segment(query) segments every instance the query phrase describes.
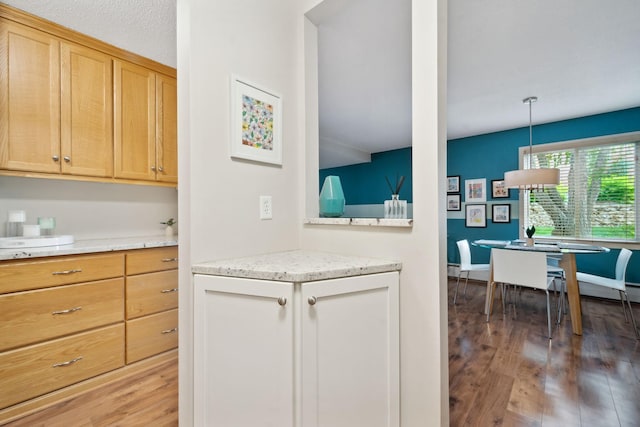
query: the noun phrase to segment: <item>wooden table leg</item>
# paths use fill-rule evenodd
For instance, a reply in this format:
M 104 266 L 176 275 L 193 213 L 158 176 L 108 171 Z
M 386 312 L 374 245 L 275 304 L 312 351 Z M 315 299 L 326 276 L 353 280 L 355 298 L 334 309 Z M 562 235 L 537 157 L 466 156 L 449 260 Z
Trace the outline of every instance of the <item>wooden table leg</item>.
M 491 284 L 493 281 L 493 267 L 492 258 L 491 256 L 490 260 L 489 279 L 488 277 L 487 285 L 485 301 L 485 311 L 484 313 L 485 315 L 490 313 L 492 309 L 493 298 L 490 298 L 491 294 Z
M 564 253 L 559 263 L 560 267 L 564 268 L 566 279 L 567 297 L 568 299 L 573 333 L 577 335 L 582 335 L 582 327 L 581 304 L 579 285 L 576 276 L 576 267 L 575 254 L 571 253 Z

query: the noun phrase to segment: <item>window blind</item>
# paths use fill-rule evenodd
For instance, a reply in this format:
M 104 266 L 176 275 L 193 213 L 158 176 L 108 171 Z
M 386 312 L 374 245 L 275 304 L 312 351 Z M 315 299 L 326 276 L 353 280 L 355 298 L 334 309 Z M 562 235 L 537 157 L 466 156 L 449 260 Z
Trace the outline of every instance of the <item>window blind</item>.
M 634 139 L 626 142 L 616 138 L 597 138 L 583 144 L 547 144 L 553 149 L 545 149 L 544 145 L 537 146 L 531 159 L 527 153 L 524 158 L 525 164 L 530 160 L 531 168 L 555 167 L 560 169 L 560 183 L 557 187 L 549 188 L 542 192 L 531 192 L 525 203 L 525 226 L 536 225 L 536 236 L 598 240 L 612 240 L 635 241 L 637 217 L 636 199 L 637 179 L 637 149 L 640 139 L 636 134 Z

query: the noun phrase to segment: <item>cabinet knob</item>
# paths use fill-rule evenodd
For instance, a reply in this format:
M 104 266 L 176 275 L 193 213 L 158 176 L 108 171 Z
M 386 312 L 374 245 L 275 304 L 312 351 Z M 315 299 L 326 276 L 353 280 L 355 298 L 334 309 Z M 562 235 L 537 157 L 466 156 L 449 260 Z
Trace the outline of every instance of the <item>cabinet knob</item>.
M 279 297 L 277 300 L 277 301 L 280 306 L 284 306 L 286 305 L 287 301 L 286 297 Z
M 70 156 L 64 156 L 63 158 L 65 162 L 69 163 L 71 159 L 70 160 Z
M 151 170 L 155 172 L 156 171 L 156 167 L 155 166 L 151 166 Z
M 160 166 L 159 168 L 158 166 L 158 171 L 160 172 L 164 172 L 162 171 L 164 170 L 162 166 Z
M 312 296 L 308 298 L 308 304 L 312 306 L 316 304 L 317 300 L 318 299 L 314 296 Z
M 59 156 L 57 155 L 53 155 L 52 157 L 53 161 L 57 162 L 58 160 L 59 162 Z

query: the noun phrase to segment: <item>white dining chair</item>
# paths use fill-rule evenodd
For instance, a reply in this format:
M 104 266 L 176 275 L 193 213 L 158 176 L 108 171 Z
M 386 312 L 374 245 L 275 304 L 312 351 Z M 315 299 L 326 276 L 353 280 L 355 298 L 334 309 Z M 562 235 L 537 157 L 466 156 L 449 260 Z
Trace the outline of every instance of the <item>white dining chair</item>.
M 578 281 L 608 288 L 618 290 L 626 322 L 628 322 L 628 317 L 625 306 L 625 298 L 626 300 L 636 338 L 640 340 L 640 334 L 637 327 L 635 319 L 626 289 L 626 271 L 632 252 L 626 248 L 622 248 L 617 258 L 615 270 L 615 278 L 604 277 L 597 275 L 580 272 L 575 273 Z
M 457 301 L 458 289 L 462 273 L 466 272 L 464 292 L 464 296 L 466 296 L 467 285 L 470 272 L 475 271 L 489 271 L 490 267 L 490 264 L 472 264 L 470 247 L 468 240 L 464 239 L 456 242 L 457 244 L 460 256 L 460 263 L 456 286 L 453 303 L 455 305 Z
M 520 286 L 543 290 L 546 294 L 547 306 L 548 334 L 548 338 L 552 339 L 550 302 L 549 289 L 554 285 L 554 277 L 547 276 L 547 258 L 544 252 L 525 251 L 493 248 L 491 252 L 491 260 L 493 268 L 493 280 L 489 288 L 489 301 L 493 304 L 493 297 L 495 290 L 495 285 L 499 283 L 504 286 L 502 298 L 504 308 L 505 298 L 505 287 L 508 285 Z M 487 312 L 487 323 L 490 320 L 491 310 Z

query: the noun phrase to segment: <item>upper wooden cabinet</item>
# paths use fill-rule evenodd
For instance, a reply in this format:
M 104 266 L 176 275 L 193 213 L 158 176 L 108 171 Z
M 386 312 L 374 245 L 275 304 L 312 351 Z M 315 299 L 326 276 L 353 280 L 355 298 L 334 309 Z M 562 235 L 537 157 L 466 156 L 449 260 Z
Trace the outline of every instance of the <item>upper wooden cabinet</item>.
M 61 43 L 61 173 L 91 176 L 108 177 L 113 176 L 113 142 L 112 61 L 111 57 L 94 50 L 74 44 Z
M 0 20 L 0 121 L 0 167 L 19 171 L 60 172 L 60 68 L 59 41 L 48 34 L 6 21 Z
M 152 185 L 175 186 L 177 182 L 177 87 L 174 69 L 104 43 L 0 3 L 0 174 L 111 182 L 136 182 Z
M 159 74 L 140 66 L 124 61 L 114 60 L 114 90 L 115 112 L 114 118 L 115 140 L 115 177 L 120 178 L 177 183 L 177 87 L 175 79 Z
M 178 160 L 177 155 L 178 151 L 177 142 L 177 79 L 158 74 L 156 78 L 156 162 L 157 166 L 156 179 L 159 181 L 177 183 L 178 173 Z

